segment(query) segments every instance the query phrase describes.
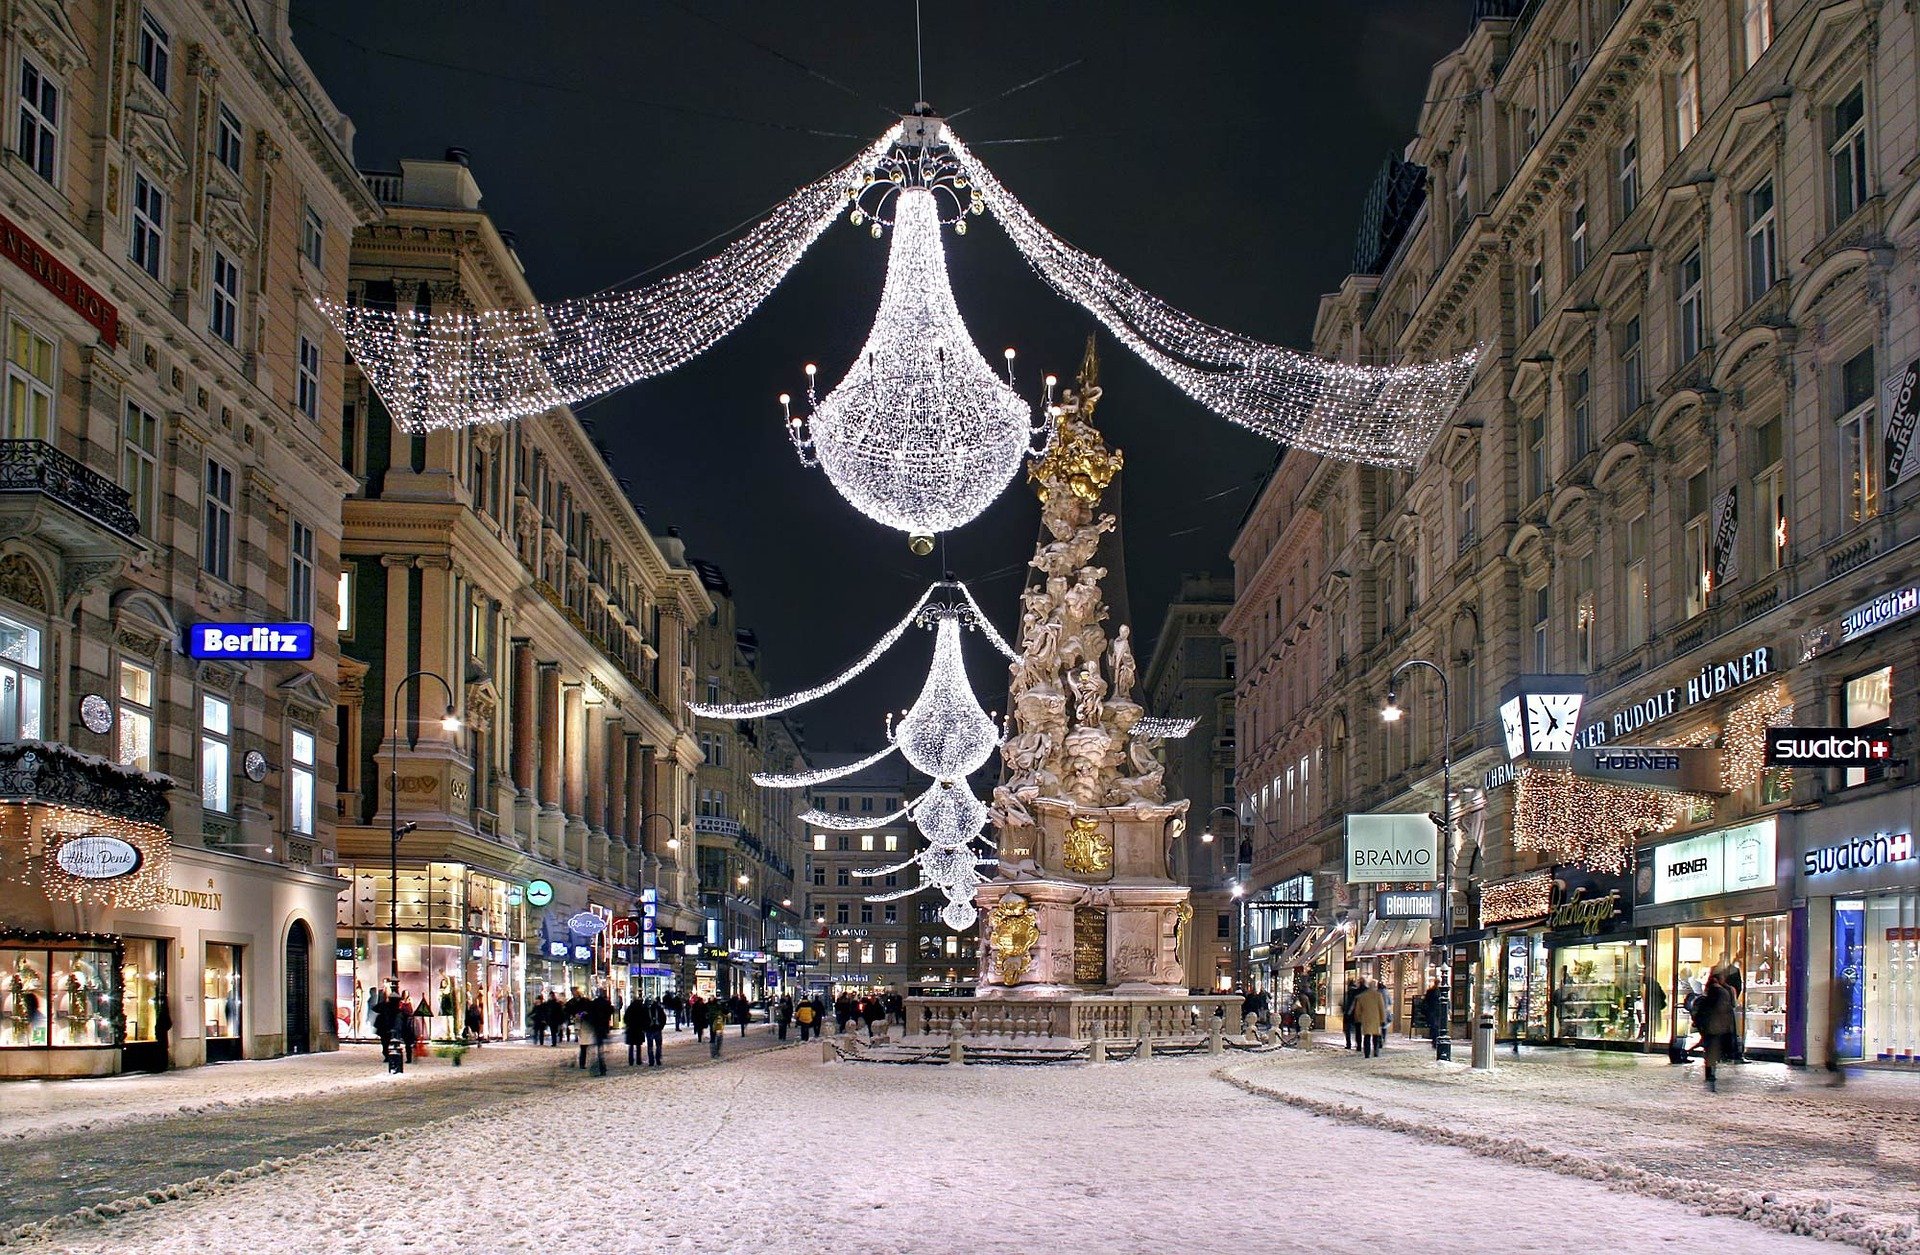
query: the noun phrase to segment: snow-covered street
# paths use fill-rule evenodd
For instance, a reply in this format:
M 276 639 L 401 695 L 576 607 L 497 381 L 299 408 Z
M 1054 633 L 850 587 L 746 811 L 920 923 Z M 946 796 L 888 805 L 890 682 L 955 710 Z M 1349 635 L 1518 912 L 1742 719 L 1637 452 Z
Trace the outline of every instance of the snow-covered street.
M 462 1246 L 475 1251 L 1036 1251 L 1254 1250 L 1378 1251 L 1391 1234 L 1395 1249 L 1444 1251 L 1685 1250 L 1796 1251 L 1838 1248 L 1723 1214 L 1730 1202 L 1653 1197 L 1642 1183 L 1541 1170 L 1482 1147 L 1465 1149 L 1309 1112 L 1250 1088 L 1308 1092 L 1350 1104 L 1354 1083 L 1343 1059 L 1296 1055 L 1225 1061 L 1200 1057 L 1101 1066 L 989 1067 L 823 1065 L 815 1048 L 796 1046 L 695 1065 L 690 1050 L 675 1068 L 594 1078 L 571 1073 L 541 1091 L 437 1120 L 404 1101 L 393 1105 L 393 1128 L 274 1165 L 165 1191 L 52 1230 L 30 1246 L 83 1252 L 392 1251 Z M 362 1109 L 384 1093 L 377 1083 L 335 1096 Z M 34 1145 L 31 1137 L 0 1144 L 0 1164 Z M 1729 1095 L 1729 1105 L 1764 1105 L 1760 1095 Z

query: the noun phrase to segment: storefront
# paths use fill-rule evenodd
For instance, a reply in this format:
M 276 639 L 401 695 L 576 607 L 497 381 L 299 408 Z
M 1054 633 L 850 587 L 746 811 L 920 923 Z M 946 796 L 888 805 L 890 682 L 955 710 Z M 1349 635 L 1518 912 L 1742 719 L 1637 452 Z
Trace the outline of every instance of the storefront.
M 1275 1009 L 1290 1004 L 1297 992 L 1304 992 L 1317 1011 L 1325 1006 L 1326 968 L 1324 951 L 1312 962 L 1308 958 L 1324 929 L 1318 924 L 1312 875 L 1302 874 L 1280 881 L 1263 897 L 1239 900 L 1249 943 L 1247 963 L 1249 989 L 1266 992 Z
M 1692 1033 L 1688 1011 L 1716 970 L 1735 986 L 1738 1029 L 1750 1056 L 1785 1059 L 1789 1053 L 1789 1009 L 1801 994 L 1794 988 L 1792 922 L 1781 896 L 1779 817 L 1768 817 L 1642 847 L 1636 853 L 1633 910 L 1647 940 L 1647 1009 L 1649 1045 L 1661 1047 Z
M 514 881 L 455 861 L 400 866 L 397 912 L 392 891 L 393 875 L 389 864 L 373 863 L 341 868 L 347 886 L 337 895 L 334 997 L 340 1037 L 369 1040 L 373 1034 L 371 995 L 391 982 L 397 969 L 401 991 L 418 1004 L 424 997 L 432 1037 L 452 1037 L 462 1032 L 467 1006 L 478 1004 L 486 1037 L 503 1038 L 522 1034 L 528 967 L 525 937 L 525 887 Z
M 1433 914 L 1438 893 L 1430 888 L 1400 890 L 1381 885 L 1373 891 L 1373 917 L 1360 926 L 1345 968 L 1377 983 L 1388 1001 L 1388 1032 L 1407 1034 L 1424 1033 L 1424 1026 L 1415 1024 L 1415 1012 L 1435 968 L 1432 963 Z
M 1553 908 L 1553 874 L 1543 870 L 1482 885 L 1480 892 L 1480 921 L 1490 935 L 1482 939 L 1479 969 L 1483 979 L 1482 1005 L 1494 1010 L 1497 1036 L 1504 1040 L 1549 1041 L 1550 980 L 1546 942 L 1547 919 Z
M 1802 817 L 1795 871 L 1796 901 L 1804 903 L 1808 959 L 1802 966 L 1807 988 L 1804 1010 L 1805 1059 L 1825 1063 L 1829 1033 L 1836 1035 L 1839 1059 L 1903 1066 L 1920 1066 L 1920 856 L 1915 837 L 1920 788 L 1910 786 L 1858 800 L 1833 802 Z

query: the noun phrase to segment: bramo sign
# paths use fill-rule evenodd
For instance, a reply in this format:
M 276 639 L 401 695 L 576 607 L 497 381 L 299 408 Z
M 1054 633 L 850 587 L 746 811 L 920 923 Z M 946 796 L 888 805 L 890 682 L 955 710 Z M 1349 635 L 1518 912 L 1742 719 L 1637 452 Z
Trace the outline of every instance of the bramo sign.
M 1349 884 L 1372 883 L 1431 882 L 1435 879 L 1438 834 L 1436 825 L 1427 815 L 1414 813 L 1359 814 L 1346 816 L 1346 880 Z

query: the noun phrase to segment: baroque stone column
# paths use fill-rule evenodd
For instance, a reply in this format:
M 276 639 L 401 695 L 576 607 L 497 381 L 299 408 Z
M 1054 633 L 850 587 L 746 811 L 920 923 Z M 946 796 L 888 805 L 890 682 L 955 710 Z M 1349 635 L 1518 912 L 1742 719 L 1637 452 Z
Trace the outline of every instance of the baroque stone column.
M 533 845 L 536 856 L 556 862 L 561 861 L 565 819 L 560 809 L 563 751 L 561 740 L 561 688 L 558 662 L 540 662 L 538 666 L 538 796 L 539 812 Z
M 602 756 L 606 764 L 606 796 L 604 820 L 604 830 L 615 845 L 624 846 L 625 827 L 627 753 L 626 746 L 627 734 L 618 716 L 608 716 L 605 723 Z
M 564 773 L 562 785 L 562 808 L 566 818 L 565 847 L 562 861 L 577 870 L 585 870 L 588 828 L 584 816 L 586 793 L 587 758 L 586 753 L 586 717 L 583 687 L 578 683 L 569 683 L 562 688 L 563 727 L 562 746 Z
M 644 853 L 646 849 L 645 834 L 647 824 L 646 775 L 648 769 L 647 750 L 639 734 L 626 733 L 622 753 L 625 759 L 623 777 L 626 797 L 622 830 L 629 846 Z

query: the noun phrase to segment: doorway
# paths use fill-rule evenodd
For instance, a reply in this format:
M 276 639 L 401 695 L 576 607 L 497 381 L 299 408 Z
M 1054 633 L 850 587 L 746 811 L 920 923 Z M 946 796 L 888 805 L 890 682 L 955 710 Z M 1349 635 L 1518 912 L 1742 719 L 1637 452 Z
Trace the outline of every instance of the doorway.
M 285 1049 L 288 1054 L 310 1053 L 311 1049 L 309 980 L 311 948 L 311 933 L 305 922 L 296 920 L 289 931 L 285 954 Z

